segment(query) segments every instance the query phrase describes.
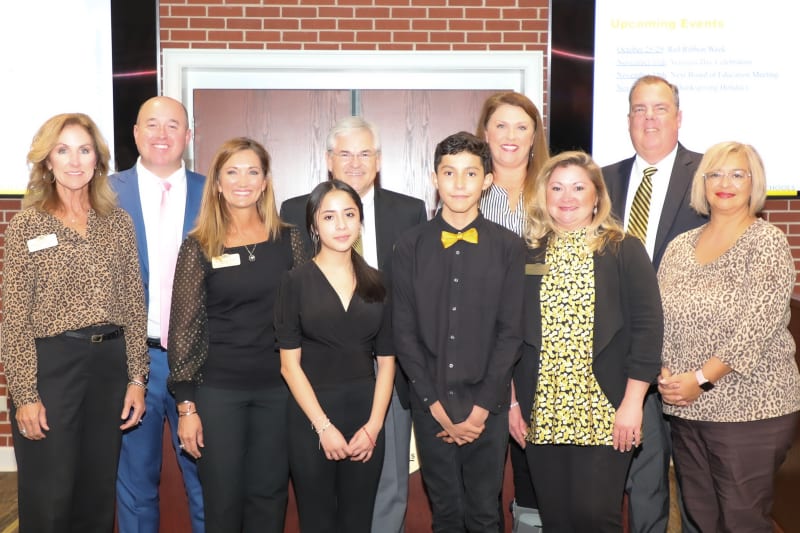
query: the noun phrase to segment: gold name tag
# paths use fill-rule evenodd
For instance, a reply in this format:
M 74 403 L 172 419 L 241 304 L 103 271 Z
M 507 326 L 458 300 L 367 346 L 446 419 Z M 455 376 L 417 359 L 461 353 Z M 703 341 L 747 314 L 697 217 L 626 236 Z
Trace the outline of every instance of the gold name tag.
M 535 263 L 531 264 L 525 264 L 525 275 L 546 275 L 549 271 L 549 265 L 545 263 Z
M 212 258 L 212 268 L 216 269 L 237 266 L 241 264 L 240 254 L 236 253 L 237 254 L 225 254 Z

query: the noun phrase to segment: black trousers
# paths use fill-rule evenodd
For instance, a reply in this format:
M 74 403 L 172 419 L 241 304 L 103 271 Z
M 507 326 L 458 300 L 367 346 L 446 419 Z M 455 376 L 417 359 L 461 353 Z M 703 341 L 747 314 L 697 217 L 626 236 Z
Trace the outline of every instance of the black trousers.
M 754 421 L 729 423 L 696 421 L 671 416 L 674 461 L 678 479 L 689 516 L 700 531 L 747 533 L 758 532 L 768 533 L 772 531 L 771 509 L 772 510 L 775 473 L 783 462 L 793 441 L 798 420 L 798 412 L 778 417 Z
M 442 429 L 428 411 L 411 408 L 422 477 L 431 503 L 434 532 L 497 532 L 501 526 L 497 503 L 497 496 L 501 489 L 504 471 L 505 454 L 508 441 L 508 416 L 506 412 L 489 415 L 484 431 L 478 439 L 471 443 L 461 446 L 446 443 L 436 436 Z
M 210 533 L 283 532 L 288 493 L 289 466 L 288 459 L 288 437 L 286 429 L 286 410 L 289 393 L 286 387 L 282 386 L 252 390 L 235 390 L 201 386 L 196 392 L 196 404 L 203 427 L 204 446 L 201 450 L 202 456 L 198 462 L 198 471 L 202 486 L 205 512 L 205 532 Z
M 632 452 L 621 453 L 608 446 L 540 445 L 527 444 L 526 450 L 534 486 L 537 495 L 543 530 L 549 533 L 619 533 L 623 532 L 622 515 L 622 503 L 626 476 L 632 457 Z
M 383 464 L 385 444 L 383 430 L 376 437 L 376 446 L 370 460 L 365 463 L 346 460 L 336 461 L 328 460 L 319 445 L 318 436 L 311 427 L 309 421 L 294 399 L 289 400 L 288 415 L 290 469 L 297 502 L 300 528 L 303 533 L 370 533 L 373 509 Z M 333 425 L 349 440 L 368 421 L 373 401 L 374 381 L 350 383 L 324 389 L 315 389 L 316 396 Z
M 11 412 L 14 446 L 18 469 L 18 492 L 20 533 L 109 532 L 113 529 L 117 464 L 121 442 L 120 419 L 128 379 L 124 336 L 98 343 L 59 336 L 36 339 L 38 369 L 37 388 L 44 407 L 49 428 L 44 439 L 37 441 L 28 440 L 19 435 L 15 407 Z M 96 334 L 109 327 L 84 328 Z

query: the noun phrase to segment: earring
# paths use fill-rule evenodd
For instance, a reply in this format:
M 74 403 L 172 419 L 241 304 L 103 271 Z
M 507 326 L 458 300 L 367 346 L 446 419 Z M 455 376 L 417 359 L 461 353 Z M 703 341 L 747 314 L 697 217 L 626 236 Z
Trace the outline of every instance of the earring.
M 597 205 L 595 205 L 593 209 L 593 216 L 597 214 Z
M 47 171 L 43 174 L 42 179 L 49 182 L 50 183 L 55 183 L 55 178 L 54 174 L 50 169 L 49 174 L 49 179 L 48 177 L 48 173 Z
M 319 249 L 319 235 L 316 231 L 312 230 L 310 233 L 310 236 L 314 246 L 314 249 L 317 250 Z

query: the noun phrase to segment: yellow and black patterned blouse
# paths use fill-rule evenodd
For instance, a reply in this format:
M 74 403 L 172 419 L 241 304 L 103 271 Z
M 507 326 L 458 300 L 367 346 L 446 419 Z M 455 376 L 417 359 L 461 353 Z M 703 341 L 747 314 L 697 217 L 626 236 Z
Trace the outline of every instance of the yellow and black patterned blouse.
M 546 262 L 549 266 L 548 273 L 543 277 L 540 290 L 542 333 L 539 377 L 527 440 L 535 444 L 611 445 L 615 410 L 602 391 L 592 371 L 595 288 L 593 256 L 586 244 L 585 228 L 550 238 L 546 252 Z

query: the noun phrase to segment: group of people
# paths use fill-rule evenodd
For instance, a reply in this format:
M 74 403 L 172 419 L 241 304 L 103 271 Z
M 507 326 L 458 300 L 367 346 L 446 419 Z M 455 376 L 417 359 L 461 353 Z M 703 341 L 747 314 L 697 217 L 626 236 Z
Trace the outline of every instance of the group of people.
M 169 423 L 187 492 L 193 532 L 282 531 L 291 476 L 302 531 L 403 531 L 408 491 L 408 459 L 412 424 L 435 531 L 503 531 L 502 486 L 507 453 L 514 473 L 513 532 L 622 532 L 622 494 L 629 493 L 629 531 L 666 531 L 669 508 L 668 470 L 673 460 L 682 496 L 682 531 L 771 531 L 772 481 L 792 442 L 800 408 L 800 380 L 787 321 L 796 272 L 785 235 L 757 216 L 767 195 L 763 162 L 751 145 L 721 142 L 701 156 L 678 143 L 681 114 L 677 87 L 655 75 L 635 81 L 629 95 L 629 130 L 635 156 L 601 169 L 584 151 L 549 154 L 540 112 L 526 96 L 509 91 L 487 98 L 473 134 L 459 131 L 436 144 L 432 180 L 440 199 L 430 221 L 423 201 L 380 188 L 381 144 L 376 127 L 359 117 L 346 117 L 333 126 L 325 143 L 328 177 L 307 194 L 276 205 L 267 150 L 245 136 L 227 141 L 217 150 L 206 178 L 186 169 L 181 157 L 191 135 L 184 106 L 168 97 L 154 97 L 142 105 L 133 131 L 140 157 L 132 169 L 109 176 L 109 151 L 93 120 L 82 114 L 57 115 L 39 128 L 28 156 L 31 172 L 22 210 L 8 225 L 3 279 L 4 356 L 12 405 L 21 531 L 109 531 L 116 515 L 119 531 L 157 531 L 163 423 Z

